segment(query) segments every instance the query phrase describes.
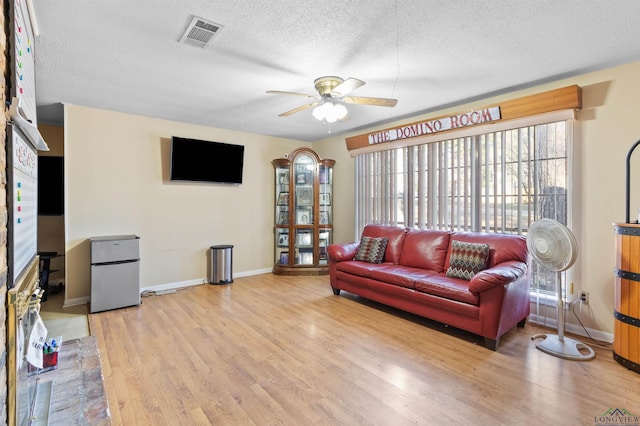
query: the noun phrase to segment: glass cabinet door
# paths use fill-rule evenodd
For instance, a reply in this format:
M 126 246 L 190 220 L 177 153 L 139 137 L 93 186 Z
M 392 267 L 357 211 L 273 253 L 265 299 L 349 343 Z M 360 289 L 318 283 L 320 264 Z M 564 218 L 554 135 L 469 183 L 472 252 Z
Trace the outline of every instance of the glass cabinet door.
M 275 209 L 275 222 L 276 226 L 275 239 L 275 264 L 284 265 L 289 265 L 289 231 L 288 226 L 290 222 L 290 176 L 289 167 L 287 164 L 276 166 L 275 175 L 275 186 L 276 190 Z
M 299 265 L 313 265 L 314 263 L 313 251 L 314 247 L 314 237 L 312 229 L 296 229 L 295 254 L 294 264 Z
M 277 167 L 275 175 L 276 179 L 275 185 L 276 189 L 275 211 L 276 225 L 289 225 L 289 199 L 290 195 L 289 188 L 289 167 Z
M 275 243 L 276 251 L 276 256 L 275 263 L 281 265 L 289 265 L 289 228 L 278 228 L 276 231 L 276 239 Z
M 319 184 L 319 210 L 318 225 L 328 225 L 332 224 L 332 177 L 333 169 L 325 165 L 320 165 L 318 174 Z
M 327 248 L 332 242 L 332 229 L 328 228 L 319 228 L 318 251 L 318 265 L 328 265 L 328 259 Z
M 295 172 L 294 180 L 295 192 L 295 216 L 294 220 L 296 225 L 310 225 L 314 223 L 314 219 L 313 215 L 314 209 L 314 181 L 316 165 L 316 160 L 307 154 L 298 156 L 294 161 L 293 168 Z

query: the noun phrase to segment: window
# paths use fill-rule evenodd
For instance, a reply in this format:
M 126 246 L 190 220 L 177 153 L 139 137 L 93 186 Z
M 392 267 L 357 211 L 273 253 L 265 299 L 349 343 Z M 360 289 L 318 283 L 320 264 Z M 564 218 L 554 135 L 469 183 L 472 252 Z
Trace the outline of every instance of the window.
M 422 228 L 525 234 L 530 224 L 539 218 L 551 218 L 567 225 L 567 202 L 570 195 L 568 157 L 570 138 L 567 129 L 569 121 L 559 121 L 551 123 L 539 124 L 365 154 L 356 156 L 356 227 L 358 234 L 367 223 L 380 223 Z M 536 270 L 534 265 L 535 285 L 539 285 L 542 292 L 556 295 L 555 275 Z

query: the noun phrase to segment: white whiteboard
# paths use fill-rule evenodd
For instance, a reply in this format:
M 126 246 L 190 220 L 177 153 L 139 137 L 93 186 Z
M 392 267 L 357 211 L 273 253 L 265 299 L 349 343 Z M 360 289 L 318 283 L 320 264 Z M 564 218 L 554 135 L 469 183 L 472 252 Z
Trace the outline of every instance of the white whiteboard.
M 13 68 L 14 74 L 12 90 L 13 96 L 19 99 L 21 112 L 23 113 L 25 119 L 29 121 L 33 126 L 37 126 L 36 109 L 35 68 L 35 62 L 34 49 L 35 41 L 26 3 L 24 0 L 15 0 L 14 4 L 13 13 L 14 20 L 13 25 Z
M 10 243 L 9 248 L 9 270 L 10 278 L 9 285 L 12 286 L 37 253 L 37 153 L 35 149 L 21 134 L 15 127 L 11 125 L 11 145 L 10 149 L 11 155 L 11 167 L 9 171 L 10 175 L 8 181 L 10 186 L 8 191 L 10 212 L 11 212 L 9 232 Z
M 8 286 L 13 287 L 37 253 L 37 149 L 49 150 L 37 128 L 35 74 L 34 33 L 26 0 L 11 0 L 11 45 L 12 71 L 11 86 L 12 98 L 10 110 L 11 124 L 7 126 L 8 143 L 7 148 L 7 200 L 9 217 L 7 222 L 8 232 Z

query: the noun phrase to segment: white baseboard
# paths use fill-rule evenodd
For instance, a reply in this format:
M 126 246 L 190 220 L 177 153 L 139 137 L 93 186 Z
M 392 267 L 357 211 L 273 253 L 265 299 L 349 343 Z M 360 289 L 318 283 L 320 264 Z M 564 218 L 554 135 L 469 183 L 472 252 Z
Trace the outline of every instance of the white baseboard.
M 86 297 L 82 297 L 71 299 L 65 299 L 63 304 L 63 308 L 80 305 L 85 304 L 90 302 L 90 296 L 84 296 Z
M 139 288 L 141 293 L 148 292 L 161 291 L 175 289 L 183 288 L 192 286 L 201 285 L 207 282 L 207 278 L 201 278 L 203 279 L 198 279 L 176 282 L 157 285 L 153 286 L 143 287 Z
M 553 318 L 545 318 L 534 314 L 530 314 L 528 321 L 539 325 L 543 325 L 551 327 L 557 330 L 557 321 Z M 589 328 L 586 329 L 593 339 L 603 342 L 612 343 L 613 341 L 613 334 Z M 589 336 L 580 325 L 569 323 L 565 323 L 565 331 L 577 335 L 583 336 L 589 338 Z
M 205 284 L 209 282 L 208 278 L 201 278 L 198 279 L 176 282 L 144 287 L 140 289 L 141 293 L 145 292 L 149 292 L 169 290 L 183 288 L 198 285 Z M 249 276 L 258 275 L 266 273 L 270 273 L 273 269 L 269 268 L 267 269 L 263 269 L 250 271 L 240 272 L 232 275 L 234 277 L 242 277 Z
M 263 274 L 267 273 L 271 273 L 273 270 L 273 268 L 264 268 L 266 269 L 262 269 L 250 271 L 241 272 L 236 274 L 234 274 L 234 276 L 239 277 L 251 276 Z
M 202 278 L 198 279 L 176 282 L 144 287 L 140 288 L 141 293 L 148 291 L 154 292 L 155 291 L 159 291 L 183 288 L 208 283 L 208 278 Z M 85 304 L 90 302 L 90 296 L 81 297 L 72 299 L 65 299 L 63 303 L 63 308 Z M 234 277 L 243 277 L 263 274 L 272 272 L 272 268 L 266 268 L 257 270 L 241 272 L 234 274 Z

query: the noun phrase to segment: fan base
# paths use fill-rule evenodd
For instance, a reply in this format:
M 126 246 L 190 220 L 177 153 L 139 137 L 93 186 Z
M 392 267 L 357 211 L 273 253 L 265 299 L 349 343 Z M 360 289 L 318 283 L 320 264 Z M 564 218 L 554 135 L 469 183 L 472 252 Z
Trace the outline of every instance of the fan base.
M 593 359 L 595 356 L 595 352 L 587 345 L 575 339 L 553 335 L 539 334 L 532 337 L 532 340 L 538 338 L 545 338 L 536 344 L 536 347 L 542 351 L 551 355 L 570 360 L 579 360 L 584 361 Z

